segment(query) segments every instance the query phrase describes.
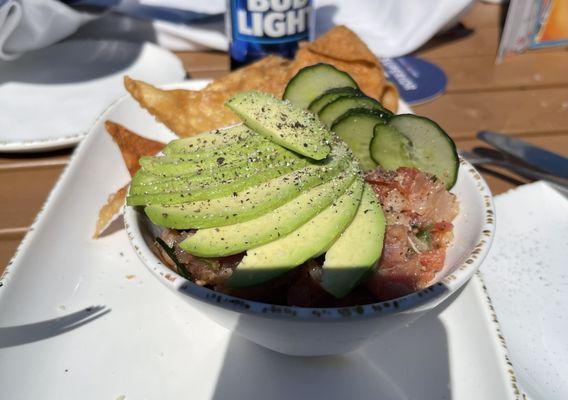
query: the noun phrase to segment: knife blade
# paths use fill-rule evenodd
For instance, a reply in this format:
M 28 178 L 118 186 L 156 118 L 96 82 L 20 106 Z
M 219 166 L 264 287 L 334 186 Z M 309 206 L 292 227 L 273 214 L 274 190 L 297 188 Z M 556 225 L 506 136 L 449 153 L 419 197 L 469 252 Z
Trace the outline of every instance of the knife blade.
M 477 138 L 489 144 L 499 150 L 503 152 L 518 158 L 528 164 L 551 174 L 565 178 L 568 178 L 568 158 L 555 153 L 533 145 L 518 139 L 512 138 L 502 134 L 488 131 L 482 131 L 477 134 Z

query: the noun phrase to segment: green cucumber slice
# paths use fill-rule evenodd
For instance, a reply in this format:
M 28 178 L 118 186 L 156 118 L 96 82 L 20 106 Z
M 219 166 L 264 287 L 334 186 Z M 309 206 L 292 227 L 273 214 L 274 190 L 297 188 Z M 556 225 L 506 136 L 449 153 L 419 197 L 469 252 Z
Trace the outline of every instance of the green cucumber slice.
M 350 87 L 358 89 L 357 83 L 346 73 L 329 64 L 319 63 L 300 69 L 292 79 L 288 83 L 284 92 L 283 99 L 288 100 L 293 104 L 300 108 L 305 109 L 319 96 L 331 88 Z
M 360 108 L 376 110 L 378 113 L 382 113 L 384 115 L 384 119 L 388 119 L 392 113 L 386 109 L 376 100 L 366 96 L 348 96 L 346 97 L 340 97 L 322 108 L 318 115 L 319 119 L 328 127 L 332 126 L 334 122 L 346 112 L 351 109 Z
M 330 89 L 325 92 L 310 103 L 308 110 L 313 113 L 318 114 L 321 109 L 331 102 L 341 97 L 349 96 L 364 95 L 359 90 L 352 87 L 342 87 L 340 88 L 336 88 Z
M 372 159 L 376 162 L 383 168 L 387 170 L 395 170 L 401 166 L 415 166 L 410 156 L 412 144 L 408 138 L 389 125 L 378 125 L 374 127 L 374 135 L 369 148 Z
M 350 109 L 335 121 L 331 128 L 351 149 L 358 160 L 360 165 L 363 170 L 369 170 L 375 168 L 377 164 L 371 157 L 369 149 L 374 132 L 374 127 L 378 124 L 382 124 L 386 123 L 385 119 L 383 114 L 374 110 L 362 109 Z
M 374 135 L 370 148 L 370 152 L 373 159 L 384 168 L 388 170 L 393 170 L 403 166 L 414 167 L 422 171 L 432 174 L 442 181 L 447 189 L 452 188 L 458 178 L 459 160 L 455 143 L 440 126 L 430 119 L 410 114 L 404 114 L 393 117 L 387 125 L 376 125 Z

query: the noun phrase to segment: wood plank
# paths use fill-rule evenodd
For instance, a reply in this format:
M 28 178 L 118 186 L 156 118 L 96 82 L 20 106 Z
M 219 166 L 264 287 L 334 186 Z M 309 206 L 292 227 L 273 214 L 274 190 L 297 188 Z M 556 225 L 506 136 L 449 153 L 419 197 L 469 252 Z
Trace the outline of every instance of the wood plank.
M 0 275 L 4 272 L 5 268 L 13 256 L 22 239 L 23 239 L 24 233 L 20 234 L 13 235 L 5 236 L 7 235 L 0 236 Z
M 59 165 L 63 165 L 67 163 L 73 150 L 71 149 L 65 149 L 51 152 L 25 153 L 4 153 L 0 154 L 0 169 L 13 168 L 24 168 L 22 167 L 31 168 L 40 167 L 43 165 L 51 165 L 55 164 Z
M 226 75 L 229 71 L 227 70 L 221 70 L 217 71 L 199 71 L 191 72 L 189 76 L 193 79 L 215 79 L 222 76 Z
M 50 167 L 31 169 L 26 168 L 20 169 L 10 169 L 0 170 L 0 187 L 2 187 L 2 191 L 0 191 L 0 202 L 3 206 L 0 209 L 0 230 L 27 227 L 31 224 L 35 216 L 41 207 L 59 176 L 63 170 L 63 166 L 50 166 Z
M 505 133 L 516 134 L 538 134 L 560 132 L 565 131 L 568 126 L 568 88 L 548 88 L 521 91 L 515 90 L 510 90 L 499 92 L 461 93 L 446 94 L 431 102 L 413 107 L 417 114 L 426 116 L 438 122 L 453 138 L 473 138 L 476 132 L 480 130 L 493 130 Z
M 468 29 L 456 30 L 455 29 L 434 38 L 417 51 L 417 55 L 423 58 L 435 60 L 435 59 L 448 58 L 468 57 L 491 56 L 495 57 L 497 49 L 500 32 L 497 27 L 489 27 L 487 28 L 472 29 L 470 32 Z
M 436 59 L 435 63 L 443 69 L 448 77 L 447 93 L 470 91 L 491 91 L 518 88 L 520 89 L 549 87 L 554 86 L 563 86 L 568 88 L 568 52 L 559 51 L 546 53 L 527 53 L 507 58 L 501 65 L 495 65 L 495 56 L 485 56 L 462 58 L 448 58 Z
M 179 57 L 183 64 L 185 69 L 191 74 L 194 72 L 225 71 L 229 70 L 229 58 L 227 53 L 215 51 L 201 51 L 199 52 L 176 52 L 176 55 Z
M 465 25 L 459 25 L 446 32 L 436 36 L 416 51 L 416 55 L 425 59 L 436 60 L 446 58 L 458 58 L 469 57 L 490 56 L 495 57 L 498 49 L 501 31 L 498 26 L 478 27 L 469 27 Z M 531 50 L 529 51 L 536 54 L 542 54 L 552 52 L 566 51 L 568 46 L 558 46 Z M 519 55 L 510 55 L 511 59 Z

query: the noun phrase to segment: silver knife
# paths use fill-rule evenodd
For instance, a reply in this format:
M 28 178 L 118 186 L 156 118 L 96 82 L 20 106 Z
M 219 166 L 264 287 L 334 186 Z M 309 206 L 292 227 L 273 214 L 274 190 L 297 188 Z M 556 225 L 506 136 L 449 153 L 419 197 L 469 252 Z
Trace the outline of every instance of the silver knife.
M 488 131 L 482 131 L 477 134 L 477 138 L 487 143 L 501 151 L 516 157 L 528 164 L 551 174 L 568 179 L 568 158 L 522 141 L 518 139 L 512 138 L 502 134 Z

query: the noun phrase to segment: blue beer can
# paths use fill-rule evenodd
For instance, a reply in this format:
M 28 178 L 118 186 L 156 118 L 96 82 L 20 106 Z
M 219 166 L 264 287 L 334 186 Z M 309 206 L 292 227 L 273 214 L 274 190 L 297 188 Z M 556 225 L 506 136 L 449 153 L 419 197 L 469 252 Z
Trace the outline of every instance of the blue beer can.
M 314 31 L 314 15 L 312 5 L 312 0 L 228 0 L 226 27 L 229 40 L 229 49 L 232 69 L 250 63 L 263 57 L 268 54 L 275 54 L 292 59 L 298 48 L 298 41 L 312 40 Z

